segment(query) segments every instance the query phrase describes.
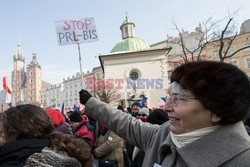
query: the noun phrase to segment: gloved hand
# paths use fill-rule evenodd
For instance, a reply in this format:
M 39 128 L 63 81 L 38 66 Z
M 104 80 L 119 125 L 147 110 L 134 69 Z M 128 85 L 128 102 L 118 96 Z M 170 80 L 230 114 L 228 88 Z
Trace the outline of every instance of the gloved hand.
M 80 103 L 84 105 L 87 103 L 87 102 L 92 96 L 89 92 L 83 89 L 79 92 Z

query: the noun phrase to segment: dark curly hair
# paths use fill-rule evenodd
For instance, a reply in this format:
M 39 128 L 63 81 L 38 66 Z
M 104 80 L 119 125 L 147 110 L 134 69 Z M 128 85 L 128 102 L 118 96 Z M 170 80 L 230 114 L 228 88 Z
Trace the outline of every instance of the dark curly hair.
M 52 147 L 58 149 L 58 150 L 67 152 L 68 155 L 77 159 L 81 162 L 82 166 L 91 167 L 92 165 L 92 157 L 91 150 L 90 146 L 81 139 L 77 139 L 69 135 L 56 132 L 53 132 L 54 126 L 52 121 L 45 111 L 41 108 L 35 105 L 30 104 L 26 104 L 10 108 L 0 115 L 0 129 L 3 134 L 6 141 L 14 140 L 29 139 L 47 139 L 51 141 L 51 145 L 48 147 Z
M 4 124 L 5 134 L 7 138 L 11 137 L 16 136 L 16 139 L 48 139 L 50 135 L 54 128 L 54 127 L 53 123 L 49 117 L 42 108 L 38 107 L 38 106 L 30 104 L 27 104 L 23 105 L 19 105 L 15 107 L 12 107 L 6 110 L 3 115 L 4 119 L 3 118 Z
M 51 137 L 52 147 L 56 148 L 58 150 L 65 151 L 70 157 L 74 157 L 80 161 L 83 167 L 92 167 L 92 159 L 91 148 L 84 140 L 75 138 L 73 139 L 71 135 L 67 134 L 63 134 L 59 132 L 56 132 L 51 135 Z
M 246 74 L 239 69 L 235 66 L 230 64 L 220 62 L 208 61 L 203 61 L 199 62 L 191 62 L 180 66 L 176 68 L 173 72 L 171 76 L 171 83 L 175 81 L 179 83 L 183 88 L 188 90 L 202 103 L 204 107 L 208 109 L 213 113 L 217 115 L 221 118 L 220 124 L 225 124 L 234 123 L 238 121 L 243 120 L 246 116 L 249 110 L 250 104 L 250 84 Z

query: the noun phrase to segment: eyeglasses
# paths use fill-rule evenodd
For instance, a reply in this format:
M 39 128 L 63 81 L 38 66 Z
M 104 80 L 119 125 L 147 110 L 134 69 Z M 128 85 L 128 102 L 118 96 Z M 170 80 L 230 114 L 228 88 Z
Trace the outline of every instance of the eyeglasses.
M 175 107 L 177 107 L 188 101 L 188 99 L 197 99 L 194 97 L 183 97 L 179 95 L 174 94 L 169 97 L 170 101 L 171 104 Z
M 141 116 L 144 117 L 148 115 L 144 114 L 137 114 L 137 116 Z

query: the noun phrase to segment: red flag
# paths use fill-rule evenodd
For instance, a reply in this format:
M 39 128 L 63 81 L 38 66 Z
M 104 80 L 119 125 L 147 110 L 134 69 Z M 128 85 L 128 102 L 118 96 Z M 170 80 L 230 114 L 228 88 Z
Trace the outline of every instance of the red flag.
M 10 107 L 13 106 L 17 105 L 16 104 L 15 99 L 12 93 L 12 89 L 9 83 L 8 82 L 7 78 L 4 74 L 3 79 L 3 88 L 6 92 L 5 99 L 5 103 L 9 104 Z
M 10 94 L 11 95 L 12 94 L 12 90 L 10 85 L 9 84 L 7 80 L 7 78 L 4 74 L 3 79 L 3 89 L 7 91 L 6 92 Z

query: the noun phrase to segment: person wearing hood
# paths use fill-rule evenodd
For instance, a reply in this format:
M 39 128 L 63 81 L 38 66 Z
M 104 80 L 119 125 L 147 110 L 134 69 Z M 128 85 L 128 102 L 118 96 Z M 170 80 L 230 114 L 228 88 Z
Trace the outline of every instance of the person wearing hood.
M 81 112 L 73 111 L 69 116 L 70 123 L 73 130 L 73 134 L 77 137 L 82 139 L 86 142 L 92 147 L 94 146 L 94 136 L 93 129 L 89 126 L 88 122 L 84 122 L 83 118 L 80 113 Z

